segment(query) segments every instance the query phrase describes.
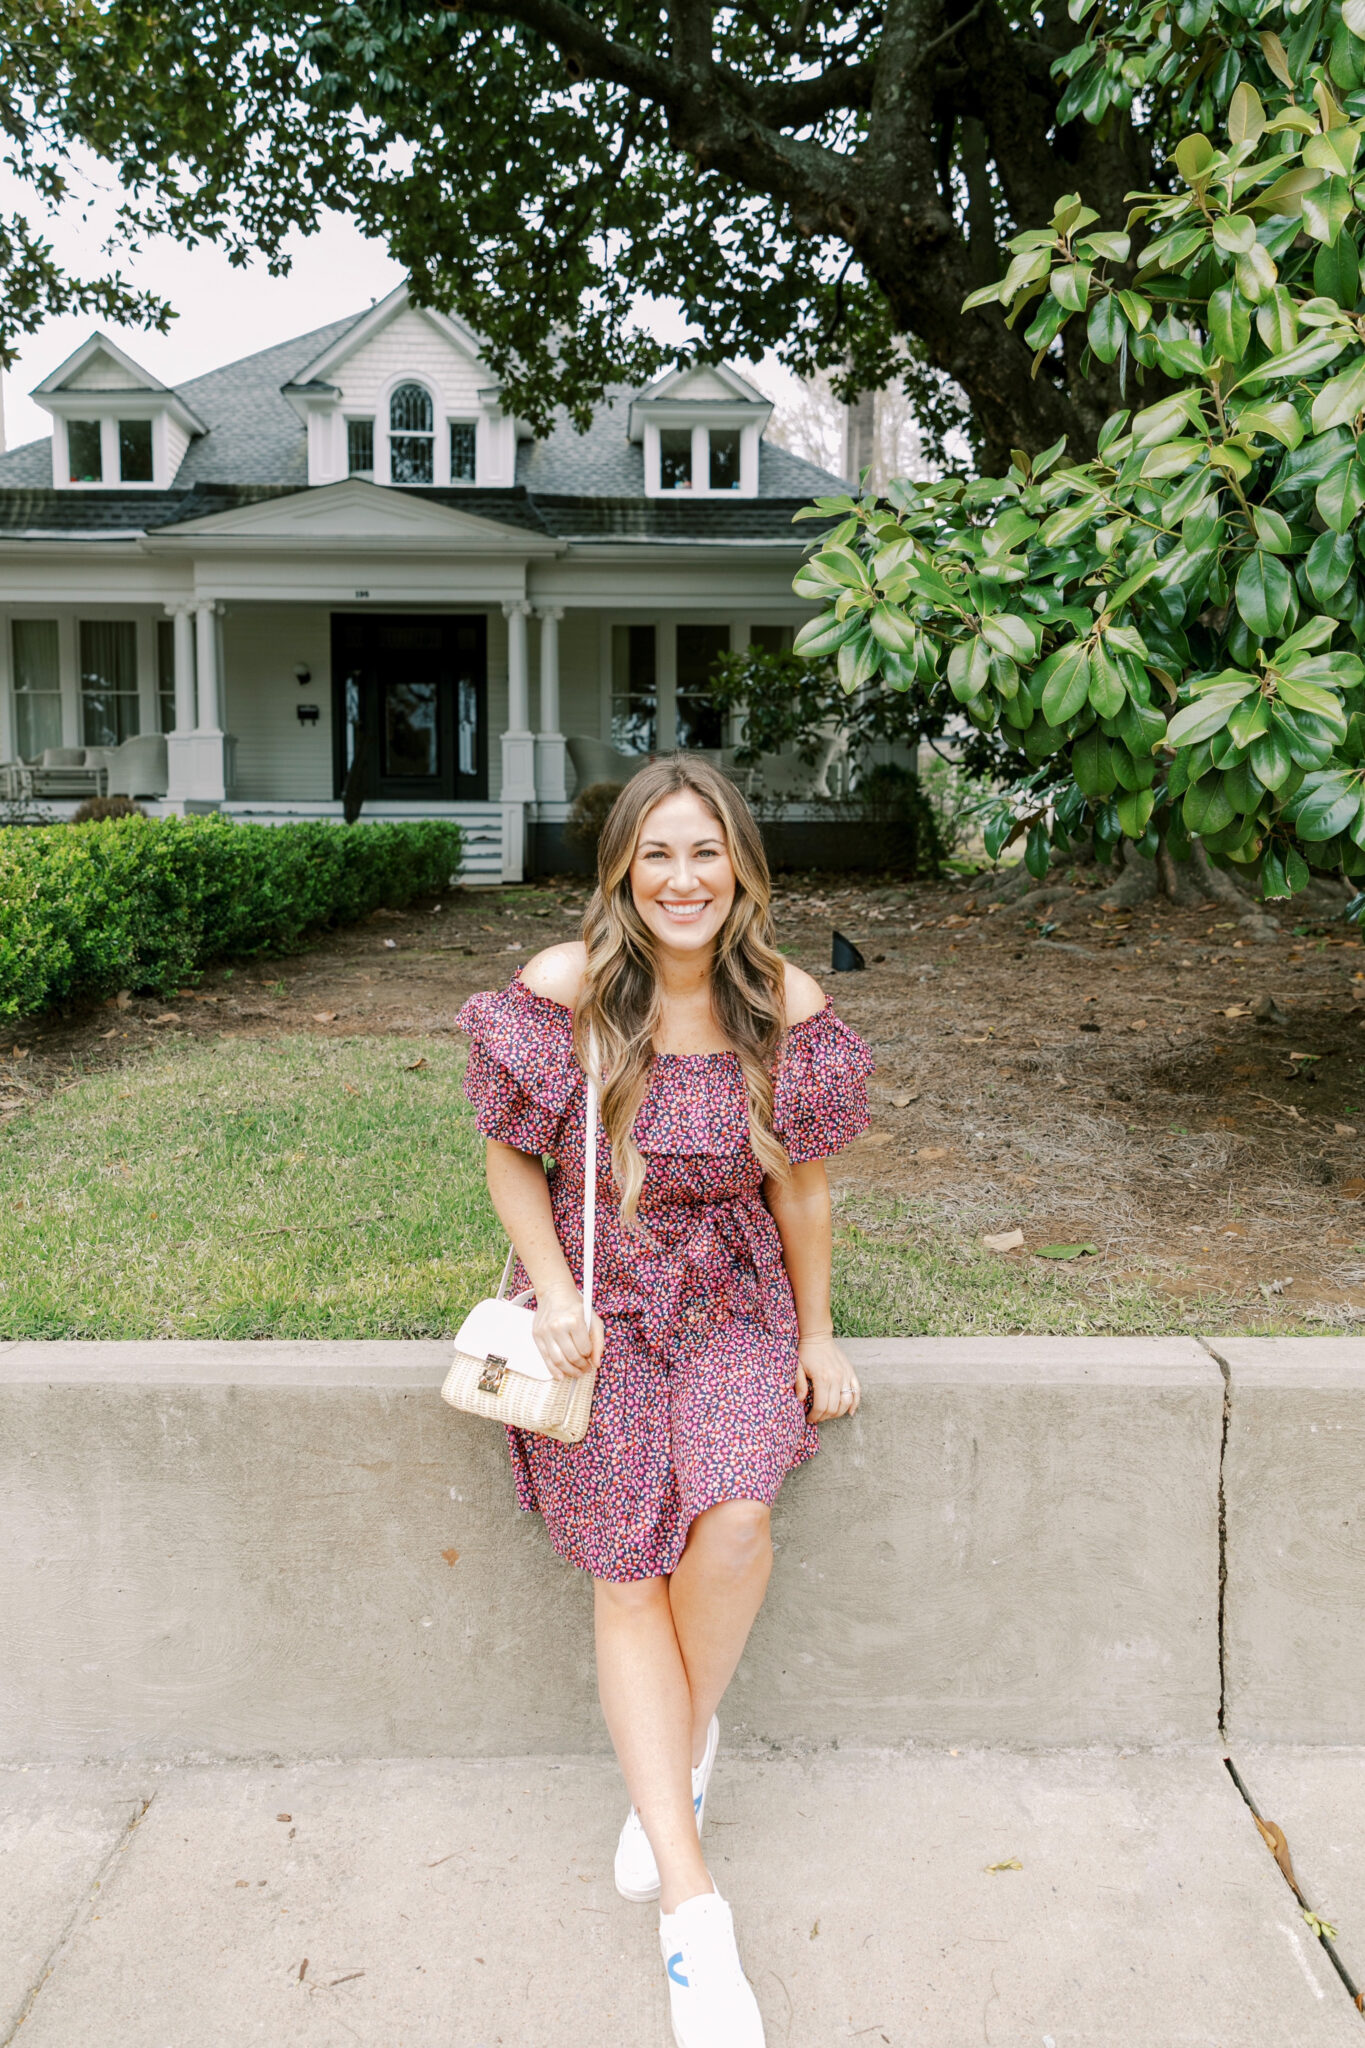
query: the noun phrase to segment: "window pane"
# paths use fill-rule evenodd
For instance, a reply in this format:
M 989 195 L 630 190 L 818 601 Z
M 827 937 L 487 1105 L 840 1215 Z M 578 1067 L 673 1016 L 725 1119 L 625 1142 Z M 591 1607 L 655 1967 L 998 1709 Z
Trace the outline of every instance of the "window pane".
M 390 398 L 390 430 L 395 433 L 431 433 L 433 429 L 433 412 L 432 401 L 427 390 L 418 383 L 406 383 L 396 388 Z
M 82 743 L 87 746 L 113 746 L 137 734 L 140 728 L 136 668 L 136 630 L 132 622 L 80 621 L 80 656 L 82 707 Z
M 163 734 L 173 732 L 175 725 L 175 668 L 174 625 L 170 619 L 157 620 L 157 672 L 159 729 Z
M 97 420 L 68 420 L 67 427 L 70 481 L 74 483 L 97 483 L 102 481 L 101 423 Z
M 452 483 L 475 483 L 476 459 L 476 434 L 474 422 L 450 422 L 450 475 Z
M 612 701 L 611 744 L 623 753 L 652 753 L 657 747 L 657 696 L 655 628 L 651 625 L 616 625 L 612 634 Z
M 732 489 L 737 491 L 740 487 L 741 433 L 739 429 L 713 430 L 709 434 L 710 456 L 710 486 L 712 490 Z
M 61 745 L 61 711 L 57 622 L 53 620 L 14 620 L 12 626 L 17 752 L 21 759 L 34 759 L 46 748 Z
M 778 654 L 790 651 L 795 630 L 789 625 L 769 625 L 751 625 L 750 632 L 750 645 L 766 653 Z
M 717 749 L 723 745 L 724 714 L 711 697 L 710 681 L 712 665 L 718 656 L 729 651 L 730 637 L 728 625 L 686 624 L 677 627 L 677 747 Z
M 354 476 L 372 477 L 374 465 L 374 422 L 370 419 L 349 419 L 347 423 L 348 473 Z
M 438 772 L 437 685 L 433 682 L 387 683 L 384 695 L 384 758 L 383 773 L 387 776 L 435 776 Z
M 433 480 L 433 436 L 405 435 L 390 437 L 390 459 L 391 481 L 396 484 L 430 484 Z
M 660 429 L 660 486 L 662 490 L 679 489 L 690 489 L 692 485 L 692 438 L 690 429 Z
M 120 477 L 123 482 L 153 482 L 152 425 L 150 420 L 121 421 L 118 426 Z

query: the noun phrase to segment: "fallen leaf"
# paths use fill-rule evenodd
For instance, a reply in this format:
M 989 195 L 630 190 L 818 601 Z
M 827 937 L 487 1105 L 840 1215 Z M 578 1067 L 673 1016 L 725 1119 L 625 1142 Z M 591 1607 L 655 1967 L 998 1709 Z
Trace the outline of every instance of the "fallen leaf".
M 113 1000 L 116 1007 L 120 1010 L 126 1010 L 131 1005 L 131 995 L 129 991 L 124 990 L 117 993 Z
M 1142 1031 L 1148 1028 L 1148 1020 L 1144 1019 L 1131 1020 L 1128 1028 L 1135 1032 Z
M 897 1109 L 902 1109 L 909 1106 L 919 1099 L 919 1090 L 894 1094 L 890 1099 L 891 1106 Z
M 1007 1859 L 984 1866 L 985 1871 L 989 1873 L 998 1873 L 1023 1869 L 1022 1861 L 1016 1857 Z
M 352 1096 L 358 1096 L 361 1091 L 350 1083 L 343 1083 L 344 1092 Z
M 1251 1014 L 1249 1006 L 1245 1005 L 1235 1005 L 1214 1013 L 1219 1014 L 1226 1018 L 1232 1019 Z
M 118 1036 L 118 1027 L 113 1027 L 108 1032 L 100 1034 L 101 1040 L 107 1040 L 112 1039 Z
M 416 1060 L 404 1063 L 404 1071 L 415 1071 L 427 1067 L 427 1061 L 425 1056 L 419 1056 Z
M 892 1142 L 894 1134 L 887 1131 L 868 1131 L 862 1135 L 860 1139 L 854 1142 L 864 1148 L 877 1148 Z
M 460 1554 L 457 1549 L 449 1548 L 444 1550 L 440 1553 L 448 1566 L 453 1567 L 458 1560 Z
M 912 1156 L 924 1161 L 934 1161 L 943 1159 L 948 1156 L 949 1148 L 941 1146 L 920 1147 Z
M 277 1822 L 288 1824 L 292 1819 L 291 1813 L 279 1813 L 277 1816 Z
M 328 1023 L 335 1021 L 338 1013 L 331 1011 L 323 1011 L 312 1014 L 312 1020 L 321 1023 Z
M 174 1024 L 178 1024 L 181 1020 L 180 1014 L 171 1011 L 167 1011 L 149 1020 L 153 1026 L 159 1027 Z
M 1053 1244 L 1036 1248 L 1033 1255 L 1037 1257 L 1060 1261 L 1069 1261 L 1080 1257 L 1097 1255 L 1097 1246 L 1092 1243 L 1071 1243 L 1069 1244 Z
M 1356 1126 L 1338 1122 L 1334 1124 L 1334 1135 L 1342 1137 L 1353 1138 L 1358 1135 Z
M 382 942 L 383 949 L 390 950 L 397 950 L 397 941 L 390 938 L 385 938 Z M 346 1980 L 337 1980 L 340 1981 L 348 1981 Z
M 308 1958 L 304 1958 L 300 1965 L 298 1973 L 298 1981 L 302 1982 L 308 1968 Z
M 1259 1815 L 1252 1813 L 1256 1827 L 1272 1853 L 1283 1876 L 1296 1893 L 1299 1889 L 1285 1834 L 1277 1823 L 1264 1821 Z
M 1014 1228 L 1007 1231 L 983 1236 L 983 1243 L 987 1249 L 999 1253 L 1005 1253 L 1022 1246 L 1024 1242 L 1024 1234 L 1021 1228 Z
M 235 1880 L 234 1888 L 249 1888 L 249 1880 Z

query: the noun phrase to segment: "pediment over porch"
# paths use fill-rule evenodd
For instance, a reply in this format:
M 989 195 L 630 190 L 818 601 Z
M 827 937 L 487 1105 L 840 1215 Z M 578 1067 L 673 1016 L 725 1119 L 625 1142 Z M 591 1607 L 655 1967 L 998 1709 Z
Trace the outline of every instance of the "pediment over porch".
M 564 543 L 545 533 L 520 497 L 474 510 L 420 494 L 351 479 L 331 485 L 315 486 L 161 526 L 147 535 L 144 547 L 201 553 L 216 547 L 359 552 L 402 552 L 531 557 L 552 556 L 564 552 Z

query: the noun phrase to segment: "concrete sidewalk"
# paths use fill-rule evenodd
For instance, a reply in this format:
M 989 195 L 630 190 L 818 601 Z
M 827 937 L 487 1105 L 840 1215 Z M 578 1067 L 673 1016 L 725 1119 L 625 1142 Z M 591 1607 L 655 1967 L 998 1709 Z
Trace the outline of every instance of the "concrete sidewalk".
M 551 1757 L 233 1767 L 50 1766 L 0 1775 L 0 2044 L 40 2048 L 664 2048 L 669 2038 L 654 1909 L 626 1906 L 612 1889 L 611 1857 L 624 1803 L 614 1765 L 599 1758 Z M 979 2048 L 1363 2048 L 1365 2027 L 1259 1836 L 1216 1747 L 1161 1752 L 829 1751 L 757 1761 L 721 1752 L 708 1813 L 708 1847 L 719 1888 L 731 1899 L 772 2048 Z M 1303 1846 L 1301 1880 L 1329 1883 L 1344 1953 L 1365 1954 L 1365 1757 L 1274 1750 L 1246 1759 L 1247 1782 Z

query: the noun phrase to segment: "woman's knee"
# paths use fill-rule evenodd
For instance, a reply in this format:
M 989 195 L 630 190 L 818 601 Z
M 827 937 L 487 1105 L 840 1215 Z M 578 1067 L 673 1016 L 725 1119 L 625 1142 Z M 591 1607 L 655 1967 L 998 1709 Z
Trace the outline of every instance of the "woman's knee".
M 624 1621 L 645 1617 L 667 1601 L 666 1581 L 658 1576 L 630 1581 L 594 1580 L 595 1601 L 599 1613 Z
M 713 1567 L 740 1573 L 771 1557 L 770 1507 L 758 1500 L 738 1499 L 718 1503 L 703 1511 L 695 1520 L 690 1538 L 703 1546 Z

